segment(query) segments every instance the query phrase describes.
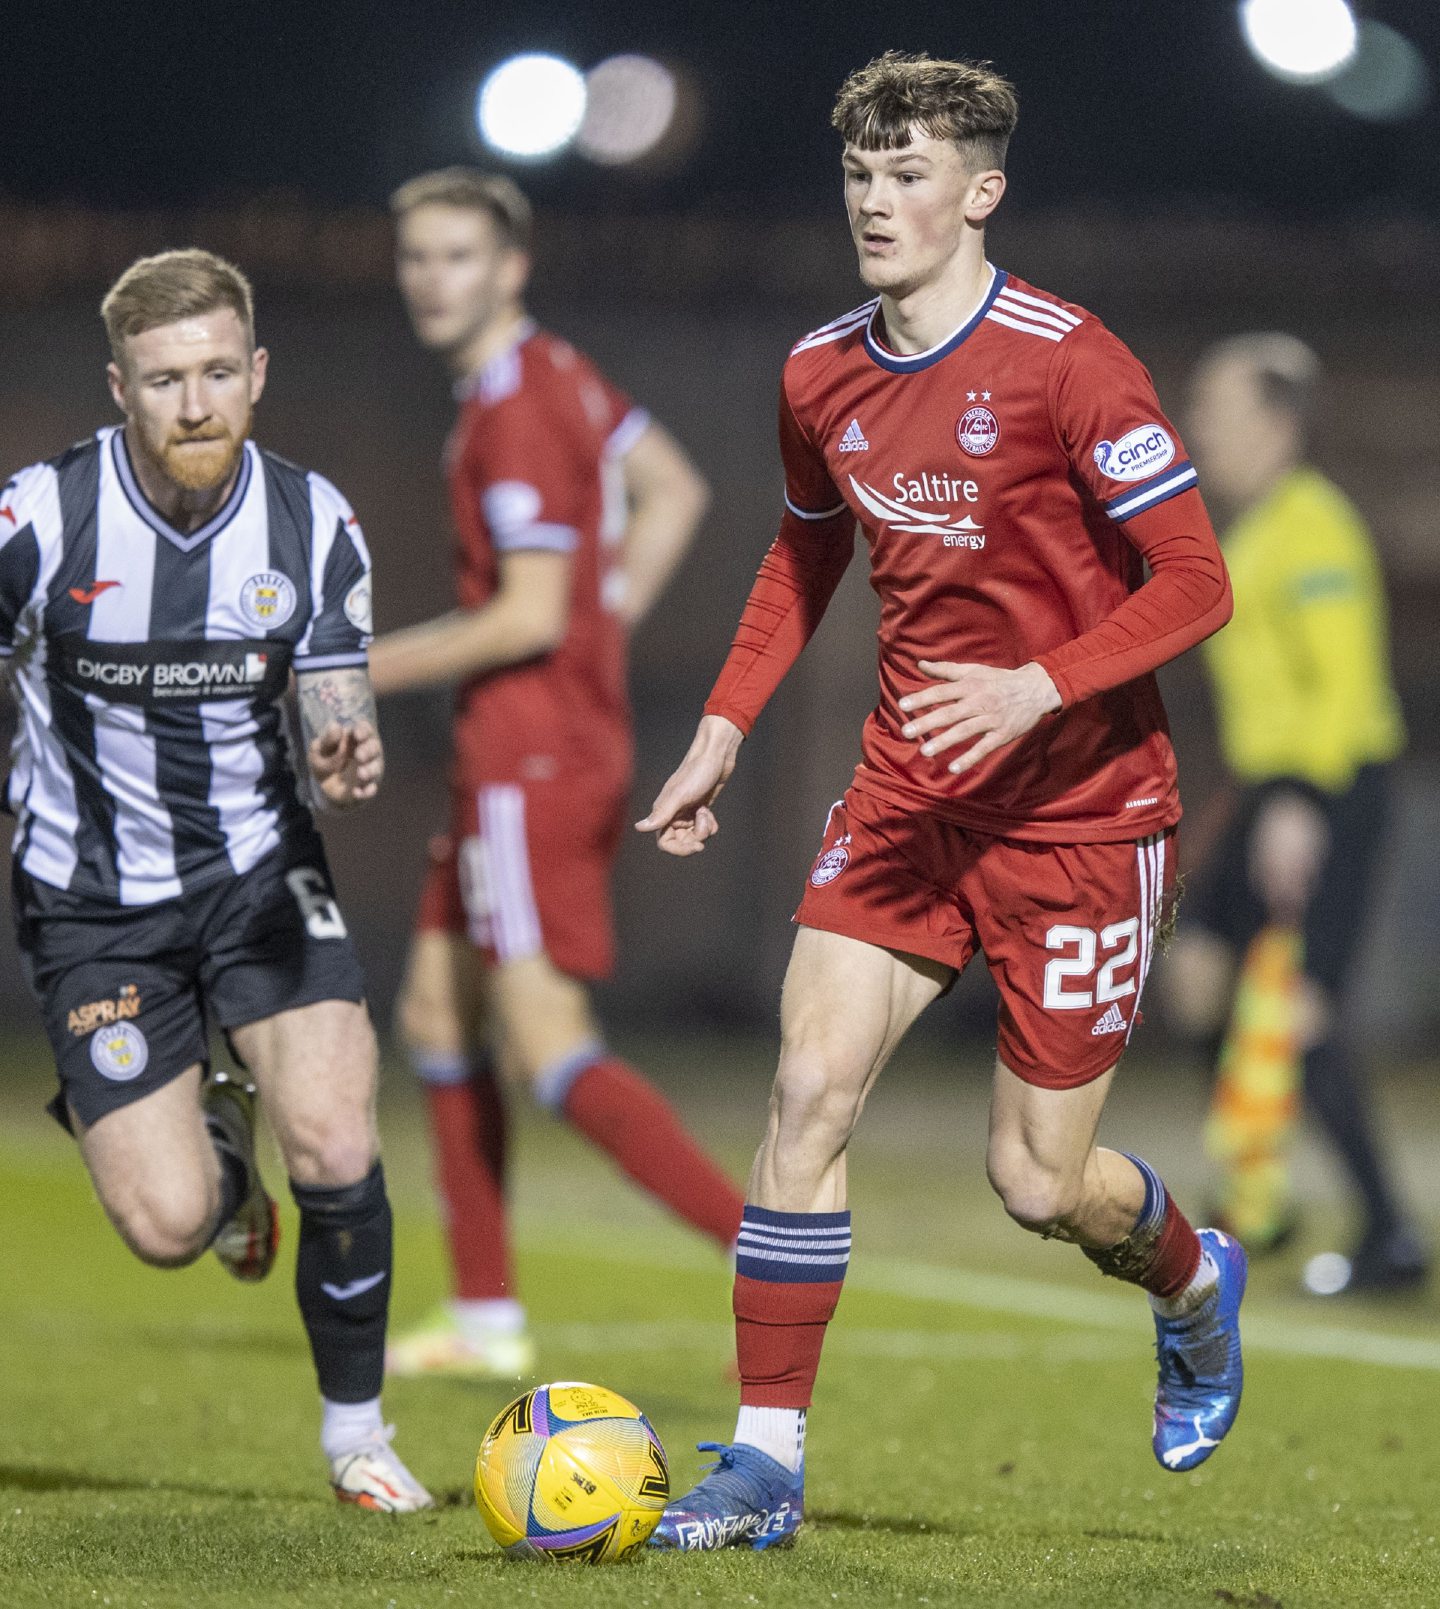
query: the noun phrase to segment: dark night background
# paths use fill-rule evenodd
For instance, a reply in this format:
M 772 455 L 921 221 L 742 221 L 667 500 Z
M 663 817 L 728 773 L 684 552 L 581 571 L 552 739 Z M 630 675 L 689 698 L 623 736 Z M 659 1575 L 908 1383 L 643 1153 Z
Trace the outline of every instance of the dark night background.
M 667 180 L 602 175 L 579 161 L 530 170 L 537 200 L 566 209 L 717 207 L 740 214 L 814 206 L 835 178 L 835 147 L 827 119 L 835 88 L 850 69 L 888 47 L 989 58 L 1019 84 L 1023 119 L 1011 156 L 1012 202 L 1035 208 L 1072 205 L 1080 193 L 1102 203 L 1171 208 L 1199 205 L 1325 218 L 1372 209 L 1435 209 L 1440 202 L 1440 110 L 1392 127 L 1361 124 L 1317 94 L 1270 79 L 1243 49 L 1233 5 L 1216 0 L 1072 4 L 984 0 L 969 3 L 640 5 L 624 3 L 491 7 L 418 0 L 403 3 L 115 4 L 78 1 L 5 7 L 0 192 L 29 201 L 77 201 L 100 207 L 182 207 L 260 190 L 293 190 L 312 200 L 375 204 L 416 168 L 479 153 L 472 122 L 475 86 L 486 69 L 517 50 L 552 50 L 586 66 L 617 51 L 642 50 L 692 72 L 706 105 L 703 138 L 693 161 Z M 1440 8 L 1419 0 L 1356 7 L 1407 34 L 1431 63 L 1440 60 Z

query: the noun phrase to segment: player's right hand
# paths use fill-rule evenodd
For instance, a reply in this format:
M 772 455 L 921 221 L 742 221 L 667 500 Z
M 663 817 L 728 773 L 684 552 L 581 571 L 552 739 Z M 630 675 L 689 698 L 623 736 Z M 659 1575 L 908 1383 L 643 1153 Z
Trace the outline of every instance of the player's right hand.
M 647 816 L 635 824 L 638 831 L 656 833 L 658 847 L 665 852 L 682 857 L 702 852 L 706 840 L 718 833 L 718 821 L 710 808 L 733 771 L 744 734 L 734 724 L 718 716 L 704 716 L 687 755 L 662 788 Z

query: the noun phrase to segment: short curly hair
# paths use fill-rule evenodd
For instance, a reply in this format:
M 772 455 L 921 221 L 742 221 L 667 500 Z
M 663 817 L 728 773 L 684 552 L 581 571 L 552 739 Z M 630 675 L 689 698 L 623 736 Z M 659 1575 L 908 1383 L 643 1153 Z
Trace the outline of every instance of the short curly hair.
M 1014 87 L 987 63 L 958 60 L 937 60 L 926 55 L 888 51 L 849 75 L 838 93 L 831 121 L 847 143 L 865 151 L 899 149 L 909 144 L 917 129 L 930 137 L 954 142 L 973 171 L 1003 168 L 1007 147 L 1018 120 L 1018 101 Z

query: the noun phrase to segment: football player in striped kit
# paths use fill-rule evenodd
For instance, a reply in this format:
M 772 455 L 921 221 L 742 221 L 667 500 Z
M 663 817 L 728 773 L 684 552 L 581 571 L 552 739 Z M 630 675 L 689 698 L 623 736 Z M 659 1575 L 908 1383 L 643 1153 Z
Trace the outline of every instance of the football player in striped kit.
M 1192 1227 L 1147 1162 L 1094 1144 L 1103 1103 L 1136 1020 L 1145 977 L 1169 908 L 1179 806 L 1174 758 L 1153 670 L 1220 627 L 1231 612 L 1226 571 L 1188 461 L 1140 363 L 1094 316 L 988 263 L 983 230 L 1006 188 L 1002 161 L 1017 116 L 1013 88 L 986 66 L 888 54 L 847 79 L 836 106 L 849 223 L 871 301 L 800 340 L 785 365 L 779 414 L 787 507 L 690 752 L 639 826 L 679 856 L 700 852 L 715 829 L 714 802 L 755 719 L 817 624 L 852 555 L 858 521 L 881 602 L 879 703 L 866 724 L 852 787 L 831 811 L 802 902 L 782 1004 L 782 1046 L 769 1124 L 751 1175 L 734 1291 L 741 1398 L 740 1419 L 712 1474 L 667 1509 L 654 1542 L 683 1550 L 784 1543 L 802 1521 L 804 1417 L 851 1248 L 844 1152 L 868 1089 L 911 1024 L 981 949 L 1001 994 L 987 1172 L 1009 1215 L 1030 1231 L 1076 1244 L 1104 1273 L 1141 1287 L 1153 1307 L 1160 1363 L 1151 1443 L 1162 1468 L 1188 1470 L 1210 1455 L 1233 1423 L 1241 1392 L 1238 1316 L 1245 1255 L 1230 1237 Z
M 432 1502 L 394 1452 L 379 1409 L 392 1255 L 391 1219 L 375 1128 L 376 1051 L 358 959 L 336 903 L 323 848 L 288 755 L 283 701 L 294 671 L 312 795 L 323 808 L 347 809 L 375 796 L 385 767 L 366 666 L 371 624 L 369 557 L 355 515 L 331 483 L 258 448 L 248 440 L 269 357 L 255 345 L 251 288 L 237 268 L 206 252 L 186 249 L 134 262 L 101 306 L 113 356 L 107 378 L 124 421 L 17 475 L 0 494 L 0 655 L 22 711 L 7 799 L 16 819 L 13 902 L 22 961 L 55 1053 L 60 1089 L 51 1110 L 76 1138 L 104 1210 L 131 1251 L 152 1267 L 186 1266 L 210 1248 L 239 1280 L 264 1278 L 277 1255 L 278 1214 L 255 1165 L 256 1088 L 280 1145 L 301 1221 L 295 1286 L 322 1393 L 321 1441 L 337 1497 L 369 1509 L 404 1513 Z M 211 1020 L 255 1083 L 209 1072 Z

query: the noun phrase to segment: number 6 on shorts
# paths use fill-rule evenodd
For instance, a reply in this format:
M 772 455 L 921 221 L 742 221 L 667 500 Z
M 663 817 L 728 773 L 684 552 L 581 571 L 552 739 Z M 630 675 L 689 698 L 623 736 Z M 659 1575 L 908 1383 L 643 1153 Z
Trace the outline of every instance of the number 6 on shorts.
M 296 867 L 286 874 L 286 884 L 298 905 L 310 936 L 318 940 L 341 939 L 347 937 L 347 929 L 340 911 L 322 874 L 313 867 Z

